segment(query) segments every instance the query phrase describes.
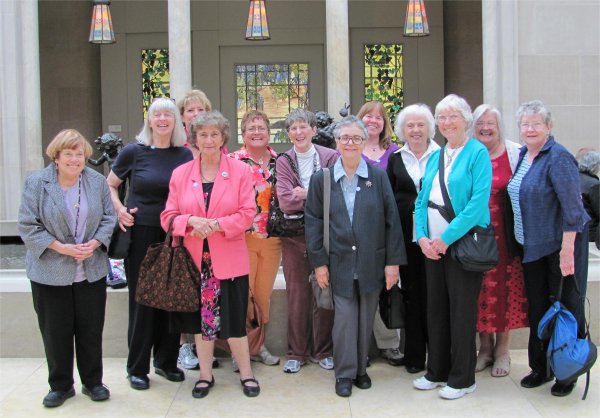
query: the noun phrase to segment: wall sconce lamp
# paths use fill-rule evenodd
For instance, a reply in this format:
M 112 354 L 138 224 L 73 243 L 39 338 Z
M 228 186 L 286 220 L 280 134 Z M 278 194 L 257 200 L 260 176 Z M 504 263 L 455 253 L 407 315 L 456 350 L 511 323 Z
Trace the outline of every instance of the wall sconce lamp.
M 266 40 L 270 39 L 269 29 L 268 27 L 265 0 L 250 0 L 250 3 L 248 15 L 247 27 L 245 39 L 248 40 Z
M 112 19 L 109 7 L 111 1 L 105 0 L 93 0 L 93 7 L 89 38 L 89 42 L 95 44 L 110 44 L 116 42 L 112 23 Z
M 421 37 L 430 35 L 427 16 L 423 0 L 409 0 L 406 11 L 406 16 L 404 28 L 404 36 L 413 37 Z

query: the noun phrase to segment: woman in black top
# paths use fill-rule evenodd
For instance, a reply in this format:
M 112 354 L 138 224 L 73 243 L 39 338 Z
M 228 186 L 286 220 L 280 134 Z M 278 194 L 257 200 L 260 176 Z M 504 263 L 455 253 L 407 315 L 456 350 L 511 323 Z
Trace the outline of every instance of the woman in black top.
M 140 265 L 150 245 L 164 240 L 165 234 L 160 223 L 160 213 L 164 210 L 169 190 L 169 181 L 173 170 L 180 165 L 193 159 L 192 153 L 184 147 L 186 138 L 178 109 L 170 99 L 160 97 L 152 103 L 148 110 L 148 118 L 137 137 L 137 143 L 128 145 L 121 150 L 108 176 L 108 183 L 119 224 L 122 229 L 132 228 L 132 243 L 125 264 L 129 290 L 129 308 L 127 372 L 131 387 L 135 389 L 149 389 L 148 375 L 151 352 L 153 350 L 155 372 L 171 381 L 184 381 L 184 372 L 176 367 L 179 345 L 179 334 L 169 333 L 168 312 L 137 304 L 135 296 Z M 128 177 L 130 186 L 127 208 L 118 198 L 118 188 Z

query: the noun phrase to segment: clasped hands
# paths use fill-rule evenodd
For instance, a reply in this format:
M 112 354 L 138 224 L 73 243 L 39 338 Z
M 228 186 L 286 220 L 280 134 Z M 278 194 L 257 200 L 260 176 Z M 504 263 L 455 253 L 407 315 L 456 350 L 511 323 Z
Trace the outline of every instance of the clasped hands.
M 218 222 L 216 219 L 212 219 L 195 216 L 190 216 L 188 219 L 188 226 L 193 227 L 190 235 L 197 238 L 204 239 L 216 232 L 220 231 L 220 227 Z
M 438 260 L 441 258 L 440 254 L 445 254 L 449 246 L 440 238 L 436 238 L 432 240 L 426 237 L 423 237 L 419 239 L 418 243 L 424 255 L 428 258 L 434 260 Z
M 97 239 L 93 239 L 85 243 L 77 244 L 67 244 L 59 243 L 59 245 L 55 250 L 60 253 L 71 257 L 78 262 L 82 261 L 92 256 L 95 249 L 99 247 L 101 244 Z

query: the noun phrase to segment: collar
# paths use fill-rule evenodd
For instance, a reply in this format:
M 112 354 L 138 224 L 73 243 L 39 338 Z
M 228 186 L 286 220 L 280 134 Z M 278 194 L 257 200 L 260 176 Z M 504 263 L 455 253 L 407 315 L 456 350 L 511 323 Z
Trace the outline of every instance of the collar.
M 422 155 L 421 159 L 439 149 L 440 149 L 440 146 L 432 139 L 431 139 L 427 148 L 424 154 Z M 406 154 L 411 155 L 416 158 L 416 156 L 410 148 L 410 147 L 407 141 L 404 146 L 398 150 L 393 153 L 395 153 Z
M 343 177 L 347 175 L 343 167 L 342 158 L 339 158 L 334 165 L 334 181 L 337 182 Z M 368 179 L 368 167 L 366 162 L 361 157 L 357 170 L 355 174 L 363 178 Z
M 232 153 L 238 157 L 238 159 L 246 159 L 254 161 L 250 155 L 249 152 L 245 146 L 243 146 L 243 147 Z M 275 158 L 277 157 L 277 153 L 273 150 L 273 148 L 267 145 L 267 147 L 266 147 L 270 154 L 271 158 Z
M 554 136 L 550 135 L 545 143 L 540 150 L 538 155 L 542 153 L 548 152 L 550 149 L 555 143 Z M 526 145 L 521 148 L 520 153 L 520 158 L 521 158 L 528 152 L 527 147 Z

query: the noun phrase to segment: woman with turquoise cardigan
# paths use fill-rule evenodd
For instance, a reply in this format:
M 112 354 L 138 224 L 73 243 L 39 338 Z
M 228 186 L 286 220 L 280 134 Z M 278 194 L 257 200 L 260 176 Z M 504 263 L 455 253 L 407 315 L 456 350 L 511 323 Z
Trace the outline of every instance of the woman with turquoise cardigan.
M 467 271 L 450 256 L 449 247 L 475 226 L 487 226 L 490 222 L 488 203 L 491 191 L 492 169 L 490 158 L 486 148 L 475 139 L 468 136 L 467 132 L 472 122 L 471 108 L 463 98 L 451 94 L 438 103 L 435 110 L 435 117 L 440 133 L 447 139 L 447 144 L 429 158 L 422 181 L 422 186 L 415 205 L 416 240 L 425 256 L 427 291 L 427 318 L 429 338 L 429 352 L 426 374 L 412 382 L 415 388 L 421 390 L 430 390 L 440 387 L 439 395 L 446 399 L 457 399 L 475 390 L 476 340 L 477 303 L 483 277 L 483 273 Z M 440 157 L 444 160 L 444 182 L 456 217 L 448 223 L 439 211 L 445 209 L 440 185 L 439 168 Z

